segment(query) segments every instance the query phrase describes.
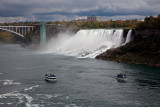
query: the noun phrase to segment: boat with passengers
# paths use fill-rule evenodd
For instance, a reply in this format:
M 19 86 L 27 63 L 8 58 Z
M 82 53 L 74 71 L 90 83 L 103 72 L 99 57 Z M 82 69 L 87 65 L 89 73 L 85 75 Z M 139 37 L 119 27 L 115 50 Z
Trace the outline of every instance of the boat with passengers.
M 127 80 L 127 76 L 125 74 L 119 73 L 121 74 L 117 74 L 117 81 L 122 82 L 126 82 Z
M 48 72 L 45 74 L 45 80 L 51 82 L 57 81 L 56 80 L 56 76 Z

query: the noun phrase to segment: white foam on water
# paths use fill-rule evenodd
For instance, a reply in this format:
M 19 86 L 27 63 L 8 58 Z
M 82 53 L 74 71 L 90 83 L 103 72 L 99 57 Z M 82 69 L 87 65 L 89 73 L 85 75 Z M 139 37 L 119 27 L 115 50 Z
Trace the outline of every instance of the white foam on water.
M 78 31 L 75 35 L 64 34 L 60 34 L 57 38 L 52 39 L 47 45 L 45 51 L 45 53 L 54 53 L 66 55 L 79 57 L 80 58 L 94 58 L 98 55 L 109 49 L 114 48 L 121 46 L 121 45 L 123 41 L 123 30 L 121 29 L 93 29 L 89 30 L 82 30 Z
M 22 83 L 16 82 L 15 82 L 12 80 L 1 80 L 4 81 L 3 85 L 20 85 Z
M 54 96 L 51 95 L 44 95 L 49 99 L 50 99 Z
M 11 105 L 13 103 L 0 103 L 0 105 L 5 105 L 3 104 Z
M 62 95 L 57 94 L 54 94 L 53 98 L 54 97 L 58 97 Z
M 27 94 L 24 94 L 15 92 L 11 92 L 11 93 L 2 94 L 1 93 L 0 98 L 9 98 L 7 97 L 11 98 L 9 97 L 14 98 L 18 98 L 19 101 L 17 102 L 16 106 L 19 104 L 23 103 L 25 98 L 26 100 L 25 104 L 27 107 L 31 107 L 31 101 L 33 101 L 33 98 Z M 2 103 L 5 104 L 14 104 L 10 102 L 8 103 Z
M 34 88 L 39 87 L 39 85 L 37 85 L 24 89 L 26 91 L 32 90 Z
M 38 104 L 34 104 L 30 103 L 34 100 L 33 99 L 30 95 L 18 92 L 19 91 L 14 91 L 14 92 L 3 94 L 0 95 L 0 99 L 13 98 L 17 98 L 18 100 L 18 101 L 16 105 L 17 106 L 20 104 L 25 103 L 26 107 L 39 107 L 39 105 Z M 26 91 L 32 90 L 34 88 L 39 87 L 39 85 L 37 85 L 24 89 Z M 1 103 L 1 105 L 8 104 L 14 104 L 12 102 L 9 102 L 5 103 Z
M 62 96 L 61 94 L 36 94 L 40 97 L 47 98 L 47 99 L 54 98 Z
M 2 74 L 1 72 L 0 75 Z

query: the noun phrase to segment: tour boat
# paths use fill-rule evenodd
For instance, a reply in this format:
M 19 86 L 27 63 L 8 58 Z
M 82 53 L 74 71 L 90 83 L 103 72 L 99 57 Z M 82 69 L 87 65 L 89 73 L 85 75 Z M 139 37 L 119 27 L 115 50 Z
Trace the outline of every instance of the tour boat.
M 56 80 L 56 76 L 52 74 L 50 74 L 49 72 L 45 74 L 45 80 L 51 82 L 57 81 Z
M 122 82 L 126 82 L 127 80 L 127 76 L 125 74 L 119 73 L 121 74 L 117 74 L 117 81 Z

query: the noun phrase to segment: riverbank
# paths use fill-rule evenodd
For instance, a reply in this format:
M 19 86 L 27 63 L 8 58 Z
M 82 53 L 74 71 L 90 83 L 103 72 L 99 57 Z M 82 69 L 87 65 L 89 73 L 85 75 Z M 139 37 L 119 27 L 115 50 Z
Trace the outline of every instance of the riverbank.
M 160 67 L 160 53 L 143 52 L 139 52 L 135 53 L 131 52 L 127 52 L 123 51 L 119 48 L 115 49 L 109 50 L 97 56 L 96 59 L 108 60 L 113 61 L 125 63 L 134 64 L 138 64 L 151 66 Z

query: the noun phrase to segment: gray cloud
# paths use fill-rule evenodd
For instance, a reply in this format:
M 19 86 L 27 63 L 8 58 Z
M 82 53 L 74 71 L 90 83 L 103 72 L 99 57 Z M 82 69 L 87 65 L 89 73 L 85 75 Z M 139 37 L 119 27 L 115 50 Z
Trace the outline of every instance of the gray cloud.
M 70 19 L 75 18 L 78 16 L 80 17 L 93 15 L 102 16 L 106 17 L 106 16 L 110 17 L 115 16 L 121 16 L 134 15 L 143 16 L 156 15 L 160 13 L 160 7 L 159 9 L 160 0 L 1 0 L 0 3 L 0 15 L 1 21 L 3 18 L 10 19 L 14 19 L 21 18 L 25 20 L 54 20 L 51 18 L 55 18 L 55 20 Z M 29 18 L 32 17 L 31 19 Z

